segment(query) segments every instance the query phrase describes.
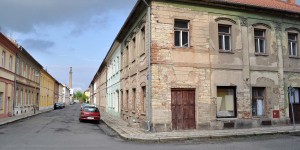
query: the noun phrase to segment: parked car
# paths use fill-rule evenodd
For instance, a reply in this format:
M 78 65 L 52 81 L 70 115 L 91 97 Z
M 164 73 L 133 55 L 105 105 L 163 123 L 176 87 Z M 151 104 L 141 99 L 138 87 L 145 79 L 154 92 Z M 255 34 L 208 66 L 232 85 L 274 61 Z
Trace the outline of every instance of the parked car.
M 61 102 L 62 107 L 65 108 L 65 103 L 63 102 Z
M 101 122 L 100 121 L 100 112 L 98 108 L 94 106 L 86 106 L 82 108 L 80 113 L 79 120 L 80 122 L 85 121 L 95 121 L 97 123 Z
M 60 102 L 56 102 L 54 105 L 54 110 L 59 109 L 63 109 L 64 107 L 64 105 Z

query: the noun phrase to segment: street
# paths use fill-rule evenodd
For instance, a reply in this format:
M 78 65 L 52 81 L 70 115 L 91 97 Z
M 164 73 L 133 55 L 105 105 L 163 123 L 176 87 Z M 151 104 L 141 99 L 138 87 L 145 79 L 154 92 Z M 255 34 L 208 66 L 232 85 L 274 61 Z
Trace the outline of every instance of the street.
M 193 150 L 206 149 L 218 149 L 231 150 L 235 149 L 254 150 L 264 149 L 281 150 L 283 149 L 288 150 L 299 150 L 300 136 L 298 135 L 274 135 L 250 137 L 220 139 L 194 140 L 178 142 L 158 143 L 143 143 L 126 141 L 117 136 L 117 134 L 111 130 L 102 122 L 99 125 L 94 123 L 86 122 L 80 123 L 78 120 L 80 105 L 76 104 L 74 105 L 68 106 L 64 109 L 55 110 L 13 123 L 6 125 L 0 127 L 0 150 L 80 150 L 85 149 L 118 150 L 122 149 L 127 150 L 137 149 L 138 150 L 151 150 L 155 149 L 160 150 L 178 150 L 189 149 Z

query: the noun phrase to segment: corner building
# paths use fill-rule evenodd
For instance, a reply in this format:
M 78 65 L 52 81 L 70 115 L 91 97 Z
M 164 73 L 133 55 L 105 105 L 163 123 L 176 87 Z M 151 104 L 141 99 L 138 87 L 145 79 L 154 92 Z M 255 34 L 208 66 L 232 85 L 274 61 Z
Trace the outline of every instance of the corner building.
M 179 130 L 206 129 L 210 130 L 232 128 L 249 128 L 261 126 L 287 125 L 291 123 L 291 108 L 287 90 L 289 86 L 295 87 L 296 91 L 292 102 L 294 106 L 296 123 L 300 123 L 300 105 L 299 101 L 300 77 L 299 41 L 300 27 L 300 7 L 295 0 L 267 0 L 263 2 L 255 0 L 190 0 L 148 0 L 151 10 L 150 18 L 147 17 L 147 7 L 143 1 L 138 1 L 113 43 L 119 42 L 121 47 L 120 86 L 120 97 L 115 99 L 120 101 L 120 117 L 127 121 L 131 125 L 137 125 L 147 128 L 148 121 L 153 132 Z M 151 42 L 150 63 L 151 72 L 148 76 L 149 62 L 148 55 L 149 37 Z M 151 26 L 150 37 L 148 28 L 149 18 Z M 101 63 L 108 68 L 107 62 Z M 109 54 L 114 48 L 110 48 Z
M 245 128 L 269 125 L 286 125 L 290 123 L 289 105 L 287 89 L 289 85 L 296 87 L 300 87 L 299 60 L 299 34 L 300 24 L 299 19 L 300 7 L 295 4 L 290 5 L 289 2 L 275 1 L 268 0 L 269 5 L 265 6 L 254 0 L 250 0 L 255 4 L 251 6 L 242 0 L 238 3 L 229 0 L 224 2 L 218 1 L 198 1 L 189 2 L 183 1 L 151 1 L 152 15 L 152 34 L 151 38 L 152 44 L 151 62 L 152 78 L 152 126 L 155 131 L 164 131 L 188 129 L 213 129 L 236 128 Z M 299 105 L 299 93 L 295 103 Z M 243 10 L 238 9 L 242 6 L 247 8 Z M 284 6 L 291 9 L 285 11 Z

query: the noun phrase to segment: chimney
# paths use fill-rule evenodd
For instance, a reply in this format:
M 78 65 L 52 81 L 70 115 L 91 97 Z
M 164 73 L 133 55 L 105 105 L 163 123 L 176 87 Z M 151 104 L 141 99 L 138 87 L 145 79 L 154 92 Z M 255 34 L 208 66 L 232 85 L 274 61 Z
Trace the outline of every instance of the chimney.
M 69 88 L 72 88 L 72 67 L 70 67 L 69 78 Z

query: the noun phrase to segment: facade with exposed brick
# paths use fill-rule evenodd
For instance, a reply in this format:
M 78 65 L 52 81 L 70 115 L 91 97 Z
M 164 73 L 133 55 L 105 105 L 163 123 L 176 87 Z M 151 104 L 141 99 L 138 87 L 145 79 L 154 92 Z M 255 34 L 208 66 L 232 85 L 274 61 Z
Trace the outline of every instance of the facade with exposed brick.
M 254 0 L 232 0 L 220 1 L 216 0 L 208 1 L 203 0 L 191 1 L 177 0 L 173 1 L 165 0 L 148 1 L 151 7 L 151 93 L 150 105 L 148 108 L 148 85 L 147 68 L 148 47 L 147 9 L 143 2 L 139 1 L 116 38 L 121 44 L 122 63 L 121 68 L 121 92 L 120 96 L 121 106 L 121 117 L 132 124 L 146 127 L 146 123 L 150 121 L 152 131 L 169 131 L 174 130 L 199 129 L 247 128 L 268 125 L 288 125 L 291 121 L 291 117 L 289 98 L 287 90 L 289 85 L 296 88 L 294 107 L 299 107 L 300 68 L 299 53 L 300 23 L 299 19 L 300 13 L 299 7 L 293 0 L 288 2 L 269 0 L 265 3 Z M 300 115 L 300 109 L 296 108 L 296 117 Z M 141 53 L 143 45 L 146 53 Z M 144 39 L 139 37 L 144 34 Z

